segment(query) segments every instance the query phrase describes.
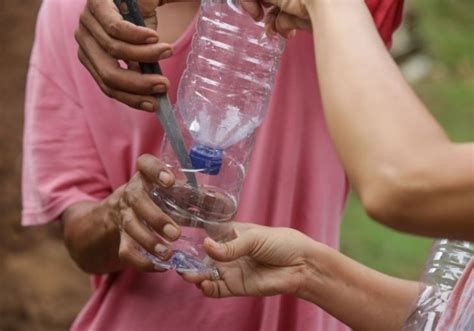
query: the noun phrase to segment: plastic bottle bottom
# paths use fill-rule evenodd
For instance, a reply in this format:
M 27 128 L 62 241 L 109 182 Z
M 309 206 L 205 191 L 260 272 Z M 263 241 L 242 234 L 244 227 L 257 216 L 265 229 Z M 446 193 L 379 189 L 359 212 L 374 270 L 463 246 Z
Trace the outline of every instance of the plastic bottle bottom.
M 175 270 L 179 272 L 203 272 L 211 269 L 211 266 L 208 264 L 209 258 L 206 258 L 202 260 L 198 259 L 179 250 L 174 250 L 172 256 L 169 260 L 165 261 L 161 260 L 155 256 L 144 250 L 142 250 L 142 254 L 157 268 L 169 270 Z
M 171 258 L 165 261 L 144 250 L 142 252 L 144 255 L 155 267 L 170 270 L 176 270 L 179 272 L 186 272 L 190 271 L 197 272 L 205 271 L 210 269 L 210 260 L 203 248 L 203 244 L 205 237 L 209 235 L 203 227 L 195 227 L 181 226 L 181 235 L 179 239 L 171 244 L 171 248 L 173 252 Z

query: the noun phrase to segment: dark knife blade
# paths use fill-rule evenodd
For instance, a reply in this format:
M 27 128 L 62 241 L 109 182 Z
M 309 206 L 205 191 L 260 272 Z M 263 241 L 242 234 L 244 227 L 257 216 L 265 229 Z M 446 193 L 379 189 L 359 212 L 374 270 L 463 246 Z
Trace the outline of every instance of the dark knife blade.
M 168 138 L 172 148 L 175 153 L 182 168 L 191 170 L 193 168 L 182 134 L 179 127 L 167 93 L 157 94 L 156 96 L 159 102 L 159 110 L 155 112 Z M 145 23 L 140 11 L 136 0 L 114 0 L 114 2 L 124 19 L 136 25 L 145 27 Z M 140 66 L 142 73 L 149 74 L 157 74 L 162 75 L 162 71 L 158 63 L 140 63 Z M 197 187 L 197 181 L 195 175 L 192 171 L 183 171 L 188 181 L 193 187 Z

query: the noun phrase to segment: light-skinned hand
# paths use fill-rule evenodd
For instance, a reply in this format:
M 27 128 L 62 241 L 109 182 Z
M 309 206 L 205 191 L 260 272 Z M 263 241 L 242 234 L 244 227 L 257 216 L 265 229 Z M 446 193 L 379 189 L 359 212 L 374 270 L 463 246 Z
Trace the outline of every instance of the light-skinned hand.
M 259 0 L 240 0 L 241 7 L 248 12 L 250 16 L 256 20 L 264 19 L 266 32 L 270 35 L 279 34 L 286 38 L 294 36 L 296 30 L 312 31 L 311 23 L 307 9 L 307 2 L 311 0 L 267 0 L 263 1 Z M 265 10 L 269 7 L 272 7 L 268 10 Z
M 216 298 L 235 296 L 266 296 L 280 294 L 297 294 L 301 289 L 307 276 L 307 257 L 324 246 L 315 242 L 300 232 L 289 228 L 273 228 L 250 224 L 241 224 L 236 224 L 237 239 L 224 243 L 217 243 L 209 238 L 205 240 L 204 247 L 209 256 L 216 261 L 216 267 L 219 272 L 220 280 L 212 280 L 211 274 L 205 273 L 190 273 L 182 274 L 185 280 L 196 284 L 201 290 L 205 296 Z

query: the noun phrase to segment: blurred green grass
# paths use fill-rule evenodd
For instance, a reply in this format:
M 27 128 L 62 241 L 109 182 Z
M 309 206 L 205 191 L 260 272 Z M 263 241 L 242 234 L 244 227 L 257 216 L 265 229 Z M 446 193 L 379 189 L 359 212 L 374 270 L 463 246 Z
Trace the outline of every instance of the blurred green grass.
M 447 1 L 443 0 L 407 0 L 417 18 L 413 31 L 421 38 L 422 51 L 434 60 L 433 70 L 427 78 L 413 86 L 418 94 L 442 125 L 450 137 L 457 142 L 474 141 L 474 1 L 470 0 Z M 395 276 L 416 279 L 420 273 L 431 244 L 431 240 L 399 233 L 378 224 L 370 219 L 365 213 L 357 198 L 353 194 L 349 199 L 342 227 L 342 240 L 341 247 L 343 252 L 366 265 Z

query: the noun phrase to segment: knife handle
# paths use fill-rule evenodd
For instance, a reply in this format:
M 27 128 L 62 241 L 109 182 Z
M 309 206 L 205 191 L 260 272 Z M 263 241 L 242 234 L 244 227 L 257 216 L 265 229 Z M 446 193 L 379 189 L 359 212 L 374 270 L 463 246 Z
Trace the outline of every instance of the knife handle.
M 113 0 L 123 18 L 128 21 L 138 26 L 146 27 L 144 20 L 141 14 L 136 0 Z M 140 62 L 139 64 L 142 73 L 147 74 L 154 74 L 163 75 L 161 68 L 158 63 L 144 63 Z

